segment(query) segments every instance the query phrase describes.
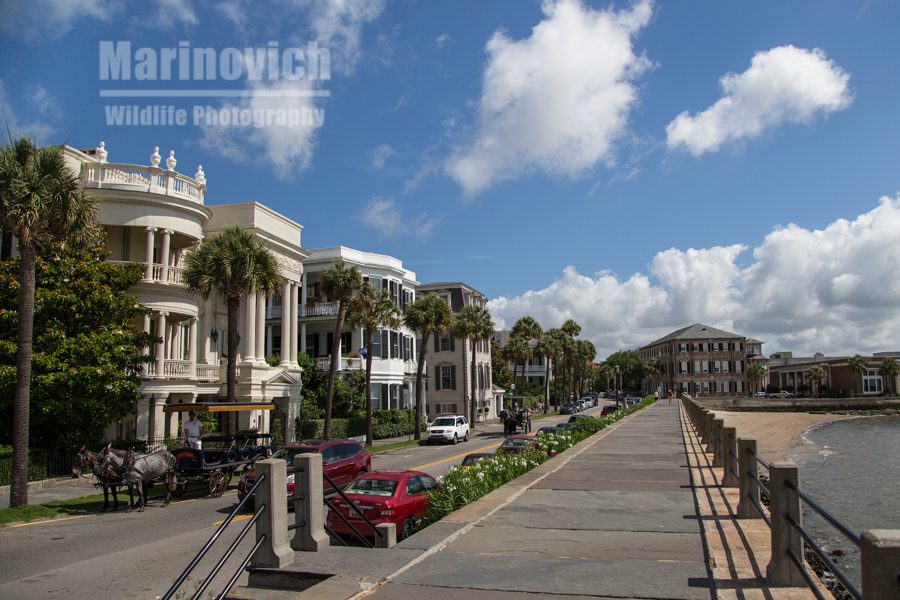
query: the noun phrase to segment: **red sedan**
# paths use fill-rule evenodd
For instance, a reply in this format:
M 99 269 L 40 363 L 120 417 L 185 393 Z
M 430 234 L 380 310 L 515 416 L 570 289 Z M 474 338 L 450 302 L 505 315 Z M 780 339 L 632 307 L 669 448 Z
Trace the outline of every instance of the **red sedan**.
M 407 538 L 414 532 L 417 520 L 429 506 L 425 492 L 435 489 L 438 484 L 431 476 L 423 472 L 410 470 L 398 471 L 385 470 L 368 473 L 358 478 L 345 489 L 344 493 L 357 509 L 374 525 L 393 522 L 396 526 L 398 541 Z M 353 525 L 360 535 L 369 538 L 374 538 L 376 534 L 355 510 L 351 508 L 341 497 L 335 497 L 332 501 L 332 510 L 328 511 L 327 524 L 336 533 L 342 535 L 352 535 L 352 531 L 333 511 L 337 510 Z
M 287 484 L 287 496 L 294 495 L 294 474 L 290 471 L 296 454 L 311 453 L 321 453 L 323 461 L 323 474 L 333 481 L 337 487 L 343 488 L 361 474 L 371 470 L 371 455 L 360 442 L 350 439 L 327 440 L 315 439 L 307 439 L 300 442 L 285 445 L 273 454 L 271 458 L 280 458 L 286 460 L 288 469 Z M 243 474 L 238 484 L 238 496 L 241 501 L 255 482 L 255 472 L 251 469 Z M 327 482 L 323 481 L 323 489 L 326 494 L 333 491 Z
M 530 435 L 520 434 L 507 437 L 497 450 L 498 453 L 519 453 L 527 449 L 530 444 L 535 438 L 534 434 Z

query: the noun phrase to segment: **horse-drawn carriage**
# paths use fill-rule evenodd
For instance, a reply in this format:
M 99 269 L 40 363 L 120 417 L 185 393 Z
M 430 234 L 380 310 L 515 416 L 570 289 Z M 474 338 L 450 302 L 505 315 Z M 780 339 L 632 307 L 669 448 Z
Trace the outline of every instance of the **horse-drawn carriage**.
M 242 467 L 247 468 L 260 458 L 267 458 L 271 449 L 271 434 L 243 433 L 231 435 L 206 436 L 201 439 L 202 449 L 184 447 L 172 451 L 176 460 L 176 482 L 175 496 L 179 497 L 183 495 L 189 482 L 202 481 L 208 486 L 210 496 L 219 497 L 224 493 L 231 481 L 236 470 Z

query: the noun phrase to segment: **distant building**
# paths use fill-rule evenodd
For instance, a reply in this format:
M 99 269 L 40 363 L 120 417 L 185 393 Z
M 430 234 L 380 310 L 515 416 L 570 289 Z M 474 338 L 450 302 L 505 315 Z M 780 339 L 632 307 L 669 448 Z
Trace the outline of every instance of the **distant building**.
M 648 392 L 659 391 L 662 396 L 670 390 L 695 396 L 747 396 L 752 389 L 745 372 L 751 362 L 764 360 L 761 350 L 762 341 L 697 323 L 675 331 L 639 349 L 641 361 L 659 360 L 663 366 L 662 372 L 647 382 Z
M 546 375 L 545 357 L 541 354 L 533 354 L 526 362 L 524 368 L 524 376 L 527 383 L 544 389 L 545 384 Z M 511 330 L 496 330 L 493 339 L 502 350 L 509 341 L 511 334 Z M 522 364 L 516 364 L 512 361 L 507 361 L 508 368 L 513 372 L 516 378 L 520 377 L 522 372 Z M 532 340 L 529 345 L 534 348 L 536 343 Z M 551 373 L 551 381 L 553 380 L 552 371 Z
M 467 409 L 471 396 L 471 381 L 474 376 L 476 383 L 476 406 L 478 420 L 493 419 L 498 411 L 494 398 L 491 371 L 490 339 L 477 341 L 475 350 L 476 372 L 471 372 L 472 351 L 468 340 L 455 337 L 452 331 L 442 336 L 433 338 L 427 351 L 429 375 L 427 387 L 427 414 L 431 417 L 442 414 L 464 414 L 468 417 Z M 445 301 L 455 314 L 467 306 L 486 307 L 487 299 L 484 294 L 463 283 L 440 282 L 420 285 L 417 294 L 435 293 Z
M 828 357 L 821 353 L 817 353 L 812 356 L 795 357 L 791 351 L 772 353 L 767 361 L 768 373 L 768 386 L 777 390 L 786 390 L 800 394 L 811 393 L 814 385 L 808 374 L 814 366 L 824 367 L 826 377 L 819 383 L 823 395 L 836 396 L 862 395 L 866 396 L 881 395 L 887 391 L 896 392 L 898 383 L 896 378 L 889 387 L 879 369 L 881 361 L 888 357 L 900 359 L 900 352 L 881 352 L 866 357 L 867 369 L 861 375 L 848 369 L 851 356 L 836 356 Z

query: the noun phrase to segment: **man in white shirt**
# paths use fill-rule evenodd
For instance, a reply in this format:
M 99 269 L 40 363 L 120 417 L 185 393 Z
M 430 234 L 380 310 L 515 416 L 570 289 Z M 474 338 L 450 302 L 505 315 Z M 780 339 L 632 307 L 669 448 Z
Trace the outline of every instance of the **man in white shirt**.
M 183 428 L 187 447 L 195 449 L 201 449 L 201 443 L 200 439 L 203 426 L 201 422 L 195 418 L 195 411 L 189 411 L 189 419 L 184 423 Z

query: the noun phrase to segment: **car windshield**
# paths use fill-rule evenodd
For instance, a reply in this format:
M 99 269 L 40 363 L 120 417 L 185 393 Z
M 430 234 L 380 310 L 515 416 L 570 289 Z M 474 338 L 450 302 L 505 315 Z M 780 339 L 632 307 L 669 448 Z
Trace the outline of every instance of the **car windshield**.
M 343 492 L 346 494 L 385 496 L 393 496 L 398 484 L 397 480 L 389 480 L 364 478 L 359 479 L 350 484 Z
M 475 464 L 481 460 L 485 456 L 477 455 L 467 455 L 463 460 L 461 464 L 463 466 L 470 466 Z
M 308 453 L 314 453 L 318 452 L 318 449 L 313 447 L 305 447 L 301 448 L 282 448 L 273 453 L 271 458 L 280 459 L 284 459 L 288 467 L 293 466 L 294 455 Z
M 435 420 L 432 424 L 432 426 L 441 426 L 445 427 L 450 426 L 455 426 L 455 418 L 449 417 L 447 418 L 439 418 Z
M 522 438 L 512 438 L 504 441 L 503 445 L 509 447 L 522 447 L 526 445 L 529 440 Z

